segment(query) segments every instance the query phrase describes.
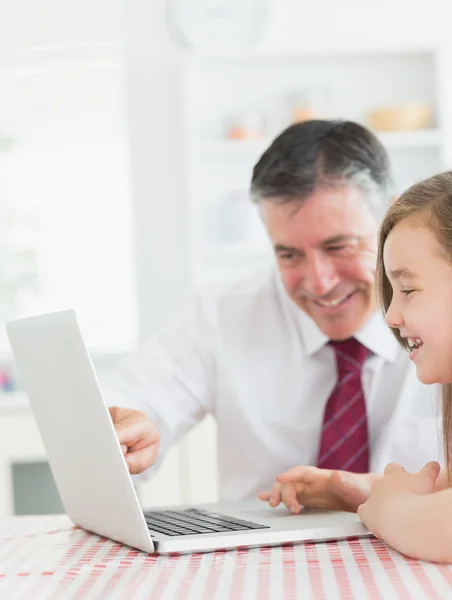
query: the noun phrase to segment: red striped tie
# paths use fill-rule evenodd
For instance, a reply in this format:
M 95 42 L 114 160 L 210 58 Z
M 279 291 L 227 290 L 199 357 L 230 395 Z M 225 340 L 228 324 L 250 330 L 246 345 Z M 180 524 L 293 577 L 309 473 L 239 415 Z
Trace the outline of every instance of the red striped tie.
M 361 371 L 364 363 L 369 354 L 369 350 L 354 338 L 339 342 L 333 341 L 328 342 L 335 350 L 338 375 L 338 381 L 332 392 L 325 409 L 317 466 L 321 468 L 340 470 L 346 470 L 358 473 L 364 473 L 369 471 L 369 451 L 368 430 L 365 401 L 361 381 Z

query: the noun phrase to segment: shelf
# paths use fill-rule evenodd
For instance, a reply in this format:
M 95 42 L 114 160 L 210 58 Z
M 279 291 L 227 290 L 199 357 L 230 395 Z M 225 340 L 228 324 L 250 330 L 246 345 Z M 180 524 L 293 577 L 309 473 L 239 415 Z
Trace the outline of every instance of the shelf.
M 376 134 L 387 149 L 400 148 L 416 148 L 439 147 L 442 142 L 442 132 L 436 128 L 412 131 L 383 132 Z M 222 156 L 229 155 L 233 156 L 248 155 L 258 155 L 264 152 L 267 147 L 271 144 L 272 138 L 258 138 L 260 139 L 240 140 L 225 140 L 206 143 L 199 146 L 201 153 L 212 156 Z
M 272 140 L 269 138 L 262 138 L 254 140 L 227 140 L 205 143 L 199 146 L 201 153 L 213 156 L 236 155 L 241 155 L 260 154 L 269 146 Z
M 449 148 L 448 116 L 446 109 L 444 80 L 448 78 L 443 63 L 442 50 L 434 44 L 393 44 L 357 43 L 351 38 L 342 44 L 308 44 L 296 47 L 259 48 L 206 55 L 197 52 L 185 56 L 184 88 L 187 105 L 185 150 L 188 169 L 188 200 L 192 217 L 189 226 L 189 235 L 194 247 L 190 259 L 195 282 L 230 280 L 276 262 L 274 253 L 258 226 L 242 207 L 248 201 L 250 180 L 253 167 L 283 129 L 291 124 L 290 107 L 296 105 L 298 89 L 301 103 L 304 91 L 325 91 L 328 96 L 328 117 L 349 119 L 367 126 L 381 142 L 389 154 L 396 190 L 400 191 L 444 168 Z M 378 107 L 399 106 L 411 101 L 429 105 L 438 119 L 425 129 L 402 131 L 377 131 L 369 126 L 368 112 Z M 243 118 L 245 128 L 248 115 L 263 121 L 262 137 L 252 137 L 251 123 L 249 139 L 228 139 L 228 125 Z
M 250 244 L 222 244 L 224 245 L 210 246 L 205 248 L 204 253 L 204 257 L 207 261 L 224 262 L 242 260 L 247 260 L 251 262 L 258 262 L 262 263 L 271 261 L 273 255 L 270 247 L 254 246 Z
M 0 393 L 0 416 L 4 414 L 19 413 L 26 413 L 30 412 L 30 408 L 28 398 L 25 393 L 17 392 L 12 392 L 10 393 Z
M 442 132 L 438 129 L 422 129 L 424 130 L 392 132 L 382 132 L 377 134 L 382 143 L 389 149 L 393 148 L 426 147 L 431 147 L 440 146 L 442 143 Z
M 183 53 L 182 59 L 186 65 L 209 64 L 228 61 L 234 61 L 240 63 L 244 61 L 261 60 L 269 61 L 284 60 L 299 60 L 322 57 L 335 57 L 360 56 L 364 55 L 371 56 L 379 56 L 432 54 L 437 51 L 438 46 L 437 42 L 419 41 L 407 43 L 403 40 L 397 40 L 380 42 L 359 40 L 330 42 L 323 40 L 321 44 L 303 43 L 298 39 L 296 44 L 285 45 L 281 43 L 275 46 L 262 44 L 252 48 L 211 51 L 192 51 L 188 50 Z

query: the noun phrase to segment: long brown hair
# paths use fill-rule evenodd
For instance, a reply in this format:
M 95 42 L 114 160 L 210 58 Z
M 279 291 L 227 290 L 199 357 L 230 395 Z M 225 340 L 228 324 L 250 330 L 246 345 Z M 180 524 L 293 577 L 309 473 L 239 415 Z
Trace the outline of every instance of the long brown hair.
M 391 285 L 385 273 L 383 261 L 383 252 L 386 239 L 393 228 L 401 221 L 409 217 L 415 219 L 418 225 L 428 228 L 433 234 L 441 247 L 445 257 L 452 265 L 452 171 L 447 171 L 415 184 L 402 194 L 390 207 L 383 220 L 379 234 L 378 257 L 376 277 L 377 285 L 377 291 L 382 308 L 385 314 L 392 300 L 393 293 Z M 446 462 L 449 475 L 449 482 L 452 483 L 452 383 L 442 384 L 442 401 L 444 446 Z M 407 346 L 407 341 L 400 337 L 399 329 L 391 329 L 398 341 L 403 347 Z

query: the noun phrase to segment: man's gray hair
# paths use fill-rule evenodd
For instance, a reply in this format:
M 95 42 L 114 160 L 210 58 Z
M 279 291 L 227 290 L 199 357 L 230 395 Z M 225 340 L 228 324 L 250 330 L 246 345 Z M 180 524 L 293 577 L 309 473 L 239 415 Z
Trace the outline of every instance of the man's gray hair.
M 313 120 L 291 126 L 281 133 L 264 153 L 254 167 L 251 184 L 251 199 L 256 205 L 265 200 L 277 204 L 296 202 L 303 203 L 318 188 L 330 189 L 346 186 L 352 186 L 362 191 L 364 197 L 373 213 L 378 220 L 383 216 L 395 194 L 393 179 L 388 154 L 377 137 L 364 127 L 351 121 L 341 121 Z

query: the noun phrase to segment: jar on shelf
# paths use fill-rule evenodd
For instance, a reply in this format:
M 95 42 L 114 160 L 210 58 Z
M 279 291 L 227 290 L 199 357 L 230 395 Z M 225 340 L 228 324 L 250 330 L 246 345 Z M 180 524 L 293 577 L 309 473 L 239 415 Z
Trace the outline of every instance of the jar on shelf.
M 227 121 L 225 130 L 226 138 L 232 140 L 241 140 L 260 139 L 265 136 L 265 127 L 264 118 L 259 113 L 251 112 L 243 112 L 230 117 Z
M 289 114 L 289 120 L 293 123 L 299 123 L 314 119 L 323 119 L 327 118 L 328 110 L 327 106 L 328 100 L 328 95 L 325 89 L 315 86 L 307 88 L 293 91 L 288 94 Z

